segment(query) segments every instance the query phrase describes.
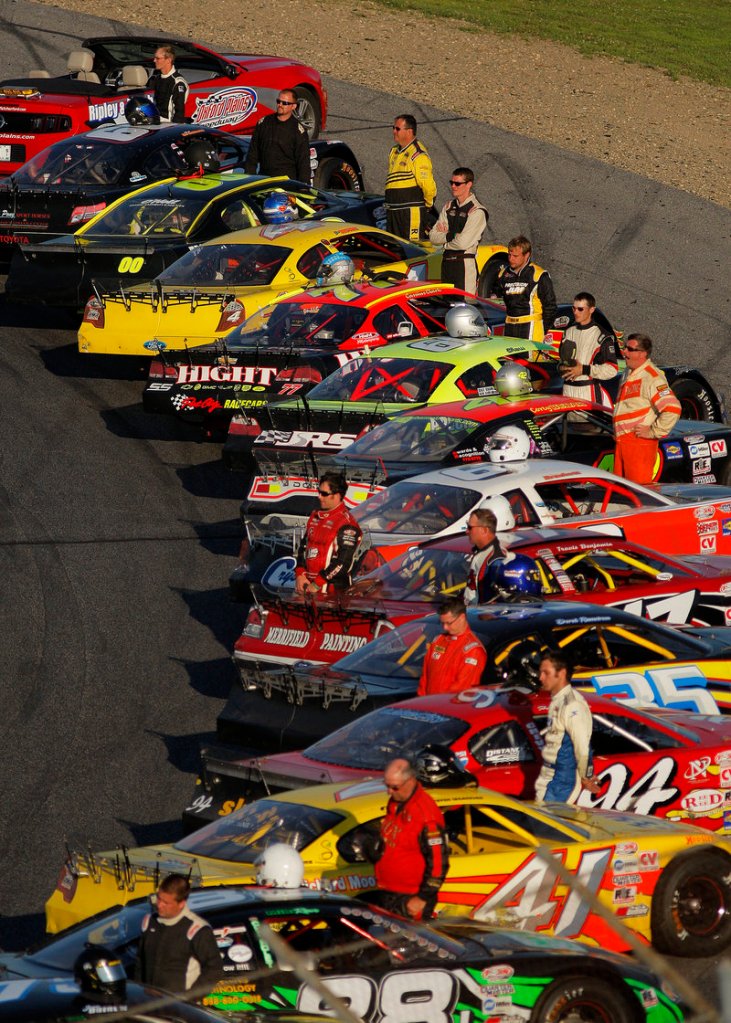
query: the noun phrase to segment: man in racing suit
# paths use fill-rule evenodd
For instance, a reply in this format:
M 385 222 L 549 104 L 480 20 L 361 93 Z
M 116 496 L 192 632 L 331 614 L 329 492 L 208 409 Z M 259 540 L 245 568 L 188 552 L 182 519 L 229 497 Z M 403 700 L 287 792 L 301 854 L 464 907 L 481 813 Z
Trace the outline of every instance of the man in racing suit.
M 173 873 L 164 878 L 157 891 L 156 912 L 144 918 L 137 956 L 136 976 L 140 982 L 177 993 L 197 988 L 202 998 L 212 990 L 223 975 L 222 961 L 215 937 L 208 923 L 188 908 L 187 903 L 190 887 L 188 879 L 181 874 Z
M 162 45 L 156 50 L 154 58 L 155 67 L 148 80 L 148 86 L 154 90 L 154 101 L 163 122 L 184 123 L 186 119 L 185 114 L 185 104 L 190 90 L 186 79 L 176 69 L 174 65 L 175 52 L 173 47 L 169 45 Z
M 680 417 L 681 407 L 664 374 L 650 359 L 652 340 L 645 334 L 629 334 L 624 351 L 627 368 L 621 379 L 614 411 L 614 425 L 616 442 L 614 472 L 642 485 L 652 482 L 658 454 L 658 440 L 668 435 Z
M 563 395 L 592 401 L 611 409 L 613 403 L 601 383 L 614 378 L 618 372 L 618 353 L 615 335 L 605 333 L 592 319 L 597 306 L 594 296 L 587 292 L 580 292 L 574 298 L 572 307 L 575 322 L 566 331 L 561 346 L 561 363 L 559 369 L 564 380 Z
M 506 336 L 542 341 L 545 333 L 552 328 L 557 313 L 557 305 L 552 281 L 547 271 L 531 261 L 531 243 L 525 236 L 519 235 L 508 242 L 508 265 L 496 262 L 487 273 L 483 290 L 485 295 L 494 294 L 506 304 Z
M 296 94 L 290 89 L 280 89 L 276 102 L 276 112 L 265 116 L 255 126 L 245 164 L 246 174 L 260 173 L 264 175 L 275 176 L 284 175 L 309 184 L 311 179 L 309 140 L 306 128 L 297 119 L 295 115 L 297 100 Z
M 601 789 L 592 778 L 590 741 L 593 727 L 591 712 L 583 695 L 571 685 L 569 665 L 562 653 L 548 652 L 542 657 L 539 675 L 542 689 L 551 696 L 548 712 L 548 726 L 544 736 L 543 764 L 536 782 L 535 798 L 537 802 L 550 801 L 575 802 L 582 789 L 586 788 L 596 794 Z
M 485 649 L 469 628 L 464 604 L 461 597 L 451 597 L 442 602 L 439 609 L 440 622 L 444 631 L 427 647 L 417 692 L 418 696 L 448 692 L 456 692 L 479 685 L 487 658 Z
M 368 892 L 368 902 L 373 901 L 392 911 L 416 920 L 429 919 L 433 914 L 439 891 L 447 872 L 449 856 L 444 817 L 432 797 L 423 789 L 416 776 L 414 766 L 407 759 L 397 758 L 385 767 L 384 780 L 389 796 L 386 814 L 380 825 L 380 855 L 375 865 L 375 875 L 379 893 Z
M 477 288 L 477 267 L 476 254 L 488 221 L 488 212 L 473 193 L 474 173 L 470 168 L 458 167 L 453 172 L 449 183 L 454 197 L 443 206 L 438 221 L 429 233 L 429 240 L 435 245 L 444 245 L 441 268 L 441 280 L 475 295 Z
M 338 473 L 328 472 L 320 478 L 318 492 L 321 507 L 311 513 L 298 552 L 295 573 L 295 589 L 298 594 L 322 592 L 330 588 L 341 590 L 350 586 L 352 566 L 362 538 L 362 531 L 349 512 L 344 502 L 347 486 L 345 478 Z
M 433 205 L 437 191 L 430 158 L 424 146 L 416 138 L 417 122 L 413 116 L 406 114 L 395 118 L 393 128 L 395 144 L 390 151 L 385 193 L 385 203 L 387 215 L 387 230 L 407 240 L 417 243 L 428 236 L 427 213 Z
M 489 567 L 496 559 L 503 559 L 508 555 L 496 537 L 497 519 L 491 509 L 481 508 L 470 513 L 467 526 L 468 536 L 473 545 L 467 585 L 463 594 L 465 605 L 481 603 L 490 596 L 485 579 Z

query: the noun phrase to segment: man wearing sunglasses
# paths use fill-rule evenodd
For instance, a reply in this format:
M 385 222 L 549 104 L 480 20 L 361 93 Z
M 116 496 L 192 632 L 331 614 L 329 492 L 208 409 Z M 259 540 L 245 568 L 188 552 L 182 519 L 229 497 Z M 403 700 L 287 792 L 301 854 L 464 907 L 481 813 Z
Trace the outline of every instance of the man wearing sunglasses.
M 476 295 L 477 283 L 476 253 L 488 222 L 488 211 L 479 201 L 473 192 L 474 172 L 468 167 L 458 167 L 453 172 L 449 182 L 452 198 L 443 206 L 438 220 L 429 233 L 429 240 L 435 245 L 444 245 L 444 251 L 442 257 L 441 280 Z
M 298 552 L 295 573 L 295 591 L 301 595 L 343 590 L 350 585 L 352 567 L 361 543 L 362 531 L 348 510 L 344 500 L 348 486 L 344 476 L 334 472 L 327 472 L 320 478 L 318 492 L 319 508 L 311 513 Z
M 460 691 L 480 685 L 481 677 L 487 661 L 486 650 L 469 627 L 464 603 L 461 596 L 447 598 L 439 606 L 439 616 L 442 632 L 429 645 L 426 651 L 417 692 L 418 696 Z
M 560 348 L 561 362 L 559 369 L 564 380 L 563 395 L 596 402 L 608 408 L 612 408 L 612 401 L 602 384 L 618 374 L 618 353 L 615 335 L 606 334 L 595 322 L 593 316 L 596 310 L 596 300 L 589 292 L 580 292 L 573 299 L 573 310 L 574 322 L 566 331 Z
M 308 135 L 306 129 L 296 118 L 297 97 L 291 89 L 281 89 L 276 100 L 276 111 L 262 118 L 255 127 L 245 165 L 246 174 L 258 173 L 265 175 L 274 176 L 284 175 L 309 184 L 311 180 L 311 172 Z
M 406 114 L 395 117 L 392 129 L 394 143 L 389 155 L 388 171 L 385 189 L 385 204 L 387 216 L 387 230 L 409 241 L 418 243 L 426 238 L 436 216 L 436 212 L 427 224 L 437 191 L 431 160 L 424 146 L 416 137 L 417 123 L 413 115 Z
M 680 417 L 681 407 L 664 374 L 651 360 L 652 340 L 645 334 L 635 333 L 628 336 L 624 351 L 627 367 L 621 379 L 614 411 L 614 424 L 616 443 L 614 473 L 641 484 L 650 484 L 654 478 L 658 452 L 658 440 L 668 435 Z

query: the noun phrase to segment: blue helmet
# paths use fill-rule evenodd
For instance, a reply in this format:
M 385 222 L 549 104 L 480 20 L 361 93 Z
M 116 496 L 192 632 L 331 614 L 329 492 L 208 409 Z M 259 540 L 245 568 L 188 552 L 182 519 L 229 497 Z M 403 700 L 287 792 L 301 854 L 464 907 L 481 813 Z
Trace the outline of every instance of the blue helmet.
M 129 124 L 137 126 L 147 124 L 161 124 L 160 114 L 154 102 L 146 96 L 140 97 L 133 97 L 129 99 L 124 108 L 124 115 Z
M 295 219 L 296 212 L 291 203 L 288 196 L 282 192 L 274 192 L 265 199 L 262 205 L 262 209 L 264 218 L 268 223 L 275 224 L 281 224 L 290 222 Z
M 488 587 L 496 592 L 507 591 L 511 593 L 518 593 L 529 596 L 540 596 L 542 592 L 541 578 L 537 563 L 533 559 L 523 555 L 518 554 L 494 560 L 488 567 L 485 578 Z
M 345 254 L 338 252 L 327 254 L 322 261 L 316 277 L 316 284 L 320 286 L 349 283 L 355 271 L 355 266 L 351 258 Z

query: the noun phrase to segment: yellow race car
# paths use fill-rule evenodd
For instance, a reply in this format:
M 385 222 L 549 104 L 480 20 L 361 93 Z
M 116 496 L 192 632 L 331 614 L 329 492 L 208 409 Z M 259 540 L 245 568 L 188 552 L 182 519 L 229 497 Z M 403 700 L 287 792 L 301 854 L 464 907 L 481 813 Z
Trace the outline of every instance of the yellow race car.
M 630 947 L 625 935 L 604 917 L 607 912 L 630 928 L 639 939 L 674 955 L 703 956 L 720 953 L 731 943 L 731 856 L 721 840 L 705 829 L 640 815 L 585 810 L 563 804 L 533 805 L 480 787 L 431 790 L 445 815 L 450 845 L 450 867 L 436 908 L 439 914 L 466 916 L 492 924 L 579 939 L 603 948 L 624 951 Z M 360 896 L 375 888 L 374 869 L 368 857 L 387 805 L 387 794 L 380 779 L 300 789 L 261 799 L 171 845 L 98 853 L 71 853 L 46 906 L 48 931 L 57 932 L 94 914 L 155 891 L 161 878 L 170 870 L 190 874 L 193 885 L 212 886 L 253 882 L 255 858 L 272 842 L 286 842 L 300 849 L 309 885 Z M 568 886 L 557 870 L 570 874 L 599 900 L 603 913 Z
M 88 301 L 77 340 L 82 353 L 151 356 L 162 349 L 182 349 L 207 344 L 228 333 L 258 309 L 313 282 L 325 255 L 340 250 L 351 257 L 358 273 L 368 276 L 385 274 L 419 280 L 440 280 L 441 250 L 415 245 L 377 228 L 334 221 L 299 221 L 246 228 L 193 248 L 146 285 L 110 293 L 99 292 Z M 482 245 L 477 256 L 479 271 L 506 251 L 504 246 Z

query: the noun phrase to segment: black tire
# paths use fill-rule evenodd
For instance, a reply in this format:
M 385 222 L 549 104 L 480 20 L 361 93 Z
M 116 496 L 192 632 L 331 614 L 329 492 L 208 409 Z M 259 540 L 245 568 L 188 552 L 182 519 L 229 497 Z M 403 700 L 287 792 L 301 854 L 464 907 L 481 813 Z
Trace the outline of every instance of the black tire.
M 496 263 L 503 264 L 507 263 L 507 258 L 505 254 L 501 254 L 492 256 L 485 265 L 480 273 L 478 281 L 477 294 L 479 298 L 490 298 L 486 284 L 486 280 L 488 271 L 491 273 Z
M 715 397 L 710 389 L 698 380 L 686 376 L 672 381 L 671 388 L 680 402 L 682 410 L 682 418 L 710 422 L 723 422 Z
M 626 996 L 619 985 L 597 977 L 578 976 L 558 980 L 545 991 L 537 1003 L 530 1017 L 530 1023 L 635 1023 L 638 1017 Z
M 664 869 L 653 894 L 651 909 L 651 925 L 652 943 L 656 949 L 667 954 L 688 957 L 703 957 L 716 955 L 724 951 L 731 942 L 731 858 L 721 850 L 701 850 L 677 857 Z
M 360 184 L 357 169 L 348 161 L 334 157 L 328 157 L 320 162 L 314 176 L 314 182 L 315 187 L 325 190 L 337 189 L 352 192 L 360 191 Z
M 322 121 L 322 113 L 319 100 L 312 90 L 306 87 L 299 87 L 294 90 L 298 102 L 296 112 L 297 117 L 307 130 L 310 142 L 319 137 Z

